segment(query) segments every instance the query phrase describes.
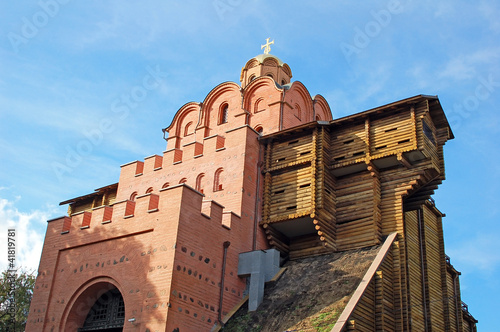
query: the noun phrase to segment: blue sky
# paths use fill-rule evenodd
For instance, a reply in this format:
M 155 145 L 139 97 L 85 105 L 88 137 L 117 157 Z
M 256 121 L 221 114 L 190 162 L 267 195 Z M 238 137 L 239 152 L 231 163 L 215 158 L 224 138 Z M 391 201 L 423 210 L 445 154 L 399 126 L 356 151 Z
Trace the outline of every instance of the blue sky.
M 448 216 L 444 220 L 446 252 L 461 273 L 462 295 L 483 331 L 494 331 L 500 287 L 500 253 L 499 196 L 500 160 L 499 155 L 500 45 L 500 1 L 431 1 L 392 0 L 386 1 L 296 1 L 276 2 L 260 0 L 158 1 L 90 1 L 42 0 L 0 3 L 0 243 L 6 243 L 6 228 L 17 228 L 17 264 L 29 269 L 37 268 L 47 220 L 64 214 L 67 206 L 59 207 L 57 203 L 118 181 L 121 164 L 163 152 L 166 146 L 161 129 L 167 127 L 176 111 L 186 102 L 203 100 L 212 88 L 224 81 L 239 81 L 240 68 L 252 57 L 261 53 L 260 47 L 268 36 L 275 40 L 271 52 L 290 65 L 294 79 L 304 83 L 312 95 L 321 94 L 329 101 L 334 119 L 419 94 L 438 95 L 456 137 L 445 145 L 447 178 L 434 195 L 438 208 Z M 0 270 L 6 267 L 6 248 L 0 248 Z

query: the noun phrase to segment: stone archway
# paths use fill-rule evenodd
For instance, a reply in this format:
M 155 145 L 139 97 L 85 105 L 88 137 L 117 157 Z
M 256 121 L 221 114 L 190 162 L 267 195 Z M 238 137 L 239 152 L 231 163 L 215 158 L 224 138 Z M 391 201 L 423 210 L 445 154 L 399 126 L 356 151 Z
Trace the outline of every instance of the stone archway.
M 123 297 L 118 285 L 113 279 L 105 277 L 101 277 L 92 280 L 79 288 L 74 294 L 68 304 L 61 320 L 60 331 L 85 332 L 89 331 L 110 332 L 115 332 L 122 331 L 125 319 L 125 305 Z

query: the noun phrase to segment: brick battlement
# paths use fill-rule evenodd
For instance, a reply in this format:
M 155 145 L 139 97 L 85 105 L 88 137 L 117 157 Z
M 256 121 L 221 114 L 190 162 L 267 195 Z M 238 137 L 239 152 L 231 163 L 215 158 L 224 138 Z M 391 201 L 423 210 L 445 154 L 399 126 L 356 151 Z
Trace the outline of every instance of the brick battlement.
M 202 162 L 204 156 L 213 162 L 213 158 L 219 156 L 215 154 L 230 148 L 241 148 L 239 138 L 242 132 L 247 132 L 242 129 L 247 129 L 258 137 L 258 133 L 247 125 L 245 125 L 226 132 L 228 138 L 218 135 L 214 135 L 203 138 L 202 142 L 194 140 L 188 143 L 182 145 L 182 148 L 176 148 L 168 149 L 163 152 L 163 156 L 158 155 L 154 155 L 147 157 L 142 161 L 136 160 L 122 165 L 122 172 L 125 171 L 128 175 L 139 176 L 164 169 L 168 169 L 175 165 L 195 159 L 197 163 Z M 233 144 L 225 144 L 234 138 Z
M 135 201 L 127 200 L 118 201 L 108 206 L 102 206 L 95 208 L 90 212 L 86 211 L 75 213 L 71 217 L 67 216 L 51 220 L 49 227 L 59 231 L 70 247 L 75 240 L 81 244 L 84 236 L 105 232 L 112 238 L 140 231 L 149 228 L 157 227 L 158 223 L 161 223 L 164 217 L 175 217 L 166 213 L 167 207 L 169 211 L 175 208 L 178 212 L 186 209 L 185 204 L 189 204 L 189 210 L 195 208 L 199 213 L 198 217 L 193 217 L 197 219 L 208 220 L 211 226 L 220 227 L 230 230 L 232 225 L 238 225 L 242 217 L 230 211 L 224 211 L 224 206 L 213 200 L 203 200 L 204 195 L 186 184 L 181 184 L 161 189 L 158 194 L 152 193 L 136 196 Z M 158 214 L 158 218 L 151 218 L 153 214 Z M 99 234 L 101 240 L 107 237 Z M 192 201 L 196 202 L 194 207 Z M 150 157 L 146 160 L 154 159 Z M 178 204 L 174 206 L 176 200 Z

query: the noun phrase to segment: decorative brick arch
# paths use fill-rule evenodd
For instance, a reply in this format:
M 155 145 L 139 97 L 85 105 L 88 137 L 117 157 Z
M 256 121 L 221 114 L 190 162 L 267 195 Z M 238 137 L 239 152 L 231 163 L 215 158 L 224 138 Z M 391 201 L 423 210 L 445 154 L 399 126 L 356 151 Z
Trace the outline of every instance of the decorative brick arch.
M 126 306 L 125 294 L 116 280 L 105 276 L 100 276 L 89 281 L 77 289 L 71 297 L 66 306 L 63 313 L 59 329 L 59 331 L 76 331 L 81 327 L 82 327 L 89 312 L 92 307 L 101 296 L 111 290 L 116 289 L 119 291 L 122 296 Z
M 213 190 L 214 192 L 223 190 L 223 183 L 222 178 L 223 168 L 219 168 L 215 171 L 214 178 L 214 185 Z
M 203 179 L 205 175 L 204 173 L 201 173 L 197 176 L 196 181 L 195 189 L 201 193 L 204 193 Z
M 228 122 L 228 118 L 229 114 L 228 115 L 229 110 L 229 106 L 227 102 L 223 102 L 225 103 L 222 103 L 219 109 L 218 120 L 218 125 L 224 124 Z

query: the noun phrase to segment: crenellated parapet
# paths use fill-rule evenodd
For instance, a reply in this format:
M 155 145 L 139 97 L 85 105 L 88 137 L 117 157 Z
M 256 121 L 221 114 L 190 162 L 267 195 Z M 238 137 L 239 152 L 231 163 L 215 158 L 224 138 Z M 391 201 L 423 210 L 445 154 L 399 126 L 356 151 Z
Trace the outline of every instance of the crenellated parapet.
M 178 213 L 186 209 L 183 205 L 188 204 L 191 210 L 193 198 L 197 203 L 198 219 L 203 220 L 209 220 L 211 227 L 222 227 L 228 230 L 240 224 L 240 216 L 230 211 L 225 211 L 221 204 L 212 200 L 203 200 L 203 194 L 185 184 L 180 184 L 171 187 L 160 189 L 158 194 L 152 193 L 136 196 L 134 201 L 130 200 L 117 201 L 108 206 L 101 206 L 89 211 L 83 211 L 72 215 L 50 220 L 49 228 L 60 231 L 62 248 L 77 244 L 81 245 L 86 239 L 90 239 L 92 234 L 98 235 L 100 240 L 104 240 L 108 237 L 112 238 L 125 235 L 131 232 L 138 232 L 147 228 L 159 227 L 163 218 L 176 217 L 164 214 L 167 206 L 169 210 L 175 209 Z M 178 206 L 172 207 L 173 197 L 182 196 Z M 151 218 L 156 214 L 157 219 Z M 152 222 L 153 219 L 158 222 Z

